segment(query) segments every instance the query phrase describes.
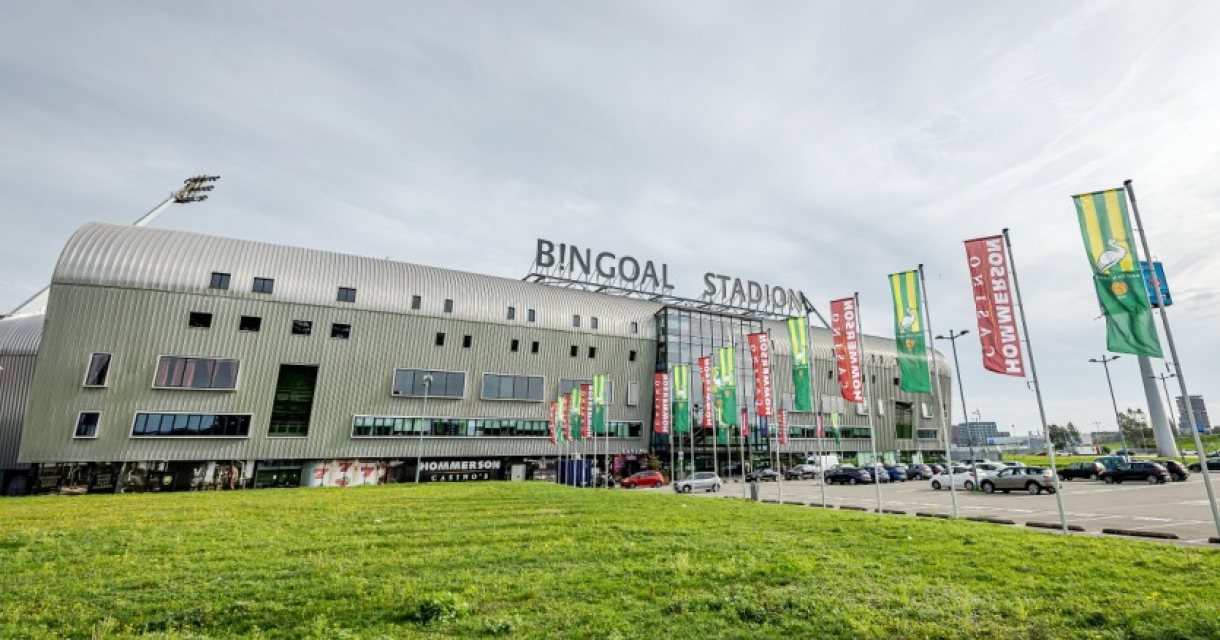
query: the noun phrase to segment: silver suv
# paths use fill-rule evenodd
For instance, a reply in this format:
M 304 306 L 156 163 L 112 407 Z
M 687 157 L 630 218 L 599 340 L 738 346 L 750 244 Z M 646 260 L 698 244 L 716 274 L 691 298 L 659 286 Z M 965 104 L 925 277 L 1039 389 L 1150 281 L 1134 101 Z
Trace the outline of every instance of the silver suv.
M 1023 490 L 1033 495 L 1037 495 L 1045 491 L 1049 493 L 1054 493 L 1054 481 L 1052 473 L 1049 469 L 1030 467 L 1016 467 L 1001 470 L 996 475 L 983 478 L 980 483 L 982 490 L 986 493 L 993 493 L 998 490 L 1004 493 L 1008 493 L 1013 490 Z
M 715 472 L 696 472 L 691 478 L 673 483 L 672 485 L 675 492 L 686 493 L 690 493 L 695 490 L 711 492 L 719 492 L 722 484 L 720 477 Z

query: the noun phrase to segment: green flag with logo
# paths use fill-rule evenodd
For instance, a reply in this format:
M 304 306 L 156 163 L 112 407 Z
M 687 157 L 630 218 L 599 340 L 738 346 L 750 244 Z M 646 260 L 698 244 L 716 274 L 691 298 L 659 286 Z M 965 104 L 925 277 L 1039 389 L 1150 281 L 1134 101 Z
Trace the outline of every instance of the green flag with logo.
M 929 373 L 922 320 L 922 308 L 918 272 L 913 270 L 889 275 L 893 302 L 897 356 L 900 372 L 900 390 L 912 393 L 931 393 L 931 381 Z
M 809 361 L 808 324 L 805 317 L 788 317 L 787 322 L 792 355 L 792 370 L 795 392 L 793 411 L 802 412 L 813 412 L 811 385 L 811 365 Z
M 557 429 L 556 430 L 556 443 L 563 445 L 567 440 L 567 424 L 568 420 L 567 409 L 567 396 L 560 394 L 557 399 L 556 414 Z
M 580 426 L 581 418 L 581 397 L 579 384 L 572 388 L 569 397 L 569 420 L 568 422 L 570 441 L 578 441 L 582 439 L 582 431 Z
M 836 444 L 836 445 L 841 444 L 841 434 L 839 424 L 839 414 L 836 412 L 831 412 L 831 424 L 830 431 Z
M 1141 268 L 1133 249 L 1133 237 L 1128 215 L 1126 192 L 1123 187 L 1104 191 L 1073 196 L 1083 239 L 1092 270 L 1096 293 L 1107 325 L 1107 347 L 1108 351 L 1155 357 L 1163 357 Z
M 606 431 L 606 411 L 608 388 L 606 374 L 594 374 L 592 378 L 592 386 L 591 390 L 592 400 L 592 407 L 591 424 L 593 435 L 605 435 Z
M 679 364 L 671 367 L 672 403 L 672 409 L 673 431 L 677 433 L 688 433 L 691 428 L 690 403 L 690 365 Z
M 712 366 L 712 384 L 715 402 L 714 427 L 718 444 L 728 444 L 728 430 L 722 422 L 721 418 L 723 401 L 724 397 L 721 391 L 722 380 L 719 366 Z
M 721 378 L 719 387 L 721 398 L 719 406 L 721 423 L 729 427 L 738 425 L 737 392 L 735 378 L 735 350 L 730 346 L 717 348 L 718 368 Z

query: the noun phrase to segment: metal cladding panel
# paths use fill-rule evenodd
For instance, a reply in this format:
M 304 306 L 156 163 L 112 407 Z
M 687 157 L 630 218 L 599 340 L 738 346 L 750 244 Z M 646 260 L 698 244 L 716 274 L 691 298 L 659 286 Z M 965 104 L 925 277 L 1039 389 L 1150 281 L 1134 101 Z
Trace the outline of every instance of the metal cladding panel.
M 16 355 L 0 354 L 0 423 L 0 470 L 13 470 L 26 467 L 17 463 L 19 443 L 30 390 L 34 378 L 35 357 L 31 355 Z
M 626 384 L 616 384 L 608 418 L 648 423 L 651 406 L 651 376 L 655 366 L 655 342 L 645 338 L 556 330 L 524 323 L 481 322 L 450 315 L 392 313 L 332 303 L 324 306 L 283 300 L 276 296 L 255 298 L 53 283 L 47 325 L 21 448 L 22 461 L 210 460 L 219 459 L 319 459 L 410 456 L 416 452 L 412 438 L 352 438 L 353 415 L 424 416 L 423 400 L 390 395 L 395 367 L 463 371 L 467 374 L 464 398 L 452 400 L 429 398 L 426 415 L 436 417 L 545 419 L 561 377 L 588 379 L 595 372 L 607 373 L 613 380 L 641 382 L 639 406 L 625 407 Z M 130 438 L 135 412 L 250 413 L 253 417 L 249 438 Z M 319 372 L 309 432 L 306 437 L 273 437 L 267 431 L 280 364 L 317 364 Z M 236 391 L 204 391 L 152 389 L 158 355 L 234 358 L 241 361 Z M 437 438 L 424 438 L 430 455 L 440 456 L 544 454 L 532 438 Z M 546 402 L 483 401 L 479 396 L 482 373 L 543 375 Z M 114 354 L 108 388 L 86 389 L 81 386 L 89 357 L 94 351 Z M 102 412 L 97 439 L 74 439 L 72 433 L 78 411 Z M 187 328 L 191 311 L 212 313 L 211 329 Z M 242 315 L 261 317 L 260 332 L 237 331 Z M 331 323 L 351 324 L 351 339 L 330 338 Z M 312 321 L 311 336 L 291 335 L 292 320 Z M 646 437 L 619 441 L 628 451 L 647 447 Z M 434 344 L 440 331 L 446 334 L 444 347 Z M 457 299 L 476 296 L 478 292 L 458 291 Z M 539 341 L 539 354 L 530 353 L 531 342 Z M 638 318 L 641 325 L 651 324 L 651 314 Z M 463 336 L 471 335 L 471 348 L 463 348 Z M 572 344 L 579 348 L 579 357 L 568 355 Z M 519 351 L 509 350 L 513 338 L 519 340 Z M 596 358 L 588 358 L 588 347 L 597 347 Z M 637 351 L 637 360 L 629 361 L 630 350 Z
M 63 251 L 54 272 L 53 283 L 103 286 L 207 295 L 232 300 L 274 300 L 305 304 L 475 321 L 519 324 L 578 333 L 655 339 L 654 323 L 638 320 L 651 317 L 662 306 L 658 303 L 530 283 L 518 280 L 335 253 L 159 229 L 90 223 L 75 232 Z M 231 273 L 229 290 L 209 290 L 211 272 Z M 275 279 L 273 295 L 251 292 L 254 277 Z M 339 287 L 357 288 L 356 303 L 336 302 Z M 420 311 L 409 308 L 414 295 L 423 298 Z M 516 307 L 517 320 L 507 321 L 507 307 Z M 537 321 L 528 324 L 526 314 L 529 309 L 537 311 Z M 445 299 L 454 300 L 453 313 L 443 312 Z M 572 327 L 572 314 L 581 314 L 581 328 Z M 599 329 L 591 330 L 589 317 L 598 316 Z M 631 333 L 632 322 L 638 322 L 638 333 Z
M 40 343 L 44 320 L 43 314 L 17 317 L 0 318 L 0 355 L 31 356 L 36 354 Z

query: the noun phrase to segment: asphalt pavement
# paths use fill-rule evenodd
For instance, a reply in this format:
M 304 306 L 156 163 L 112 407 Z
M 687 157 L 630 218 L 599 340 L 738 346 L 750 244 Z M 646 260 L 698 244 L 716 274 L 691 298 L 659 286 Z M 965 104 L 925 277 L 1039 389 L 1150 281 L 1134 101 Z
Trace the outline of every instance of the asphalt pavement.
M 1210 538 L 1220 536 L 1214 525 L 1202 479 L 1196 474 L 1186 481 L 1155 485 L 1128 483 L 1112 485 L 1091 481 L 1062 482 L 1064 508 L 1069 525 L 1082 526 L 1085 535 L 1101 535 L 1104 528 L 1178 535 L 1176 543 L 1220 548 L 1220 544 L 1208 542 Z M 1011 520 L 1023 526 L 1028 522 L 1059 523 L 1056 501 L 1054 494 L 1030 495 L 1025 492 L 986 494 L 960 490 L 956 492 L 960 517 L 987 517 Z M 948 490 L 933 490 L 927 480 L 881 484 L 882 509 L 918 513 L 952 514 L 952 498 Z M 877 509 L 876 492 L 872 485 L 828 485 L 824 489 L 827 506 Z M 783 502 L 822 504 L 823 488 L 818 480 L 782 482 Z M 760 499 L 772 501 L 780 500 L 781 483 L 760 483 Z M 743 498 L 742 483 L 729 480 L 720 493 L 698 495 Z M 672 492 L 670 485 L 654 490 Z

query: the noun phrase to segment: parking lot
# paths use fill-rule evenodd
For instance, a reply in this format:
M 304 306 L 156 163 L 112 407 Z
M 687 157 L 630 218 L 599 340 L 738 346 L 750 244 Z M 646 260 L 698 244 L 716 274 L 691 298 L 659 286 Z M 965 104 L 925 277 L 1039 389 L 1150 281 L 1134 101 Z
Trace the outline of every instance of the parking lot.
M 1102 529 L 1108 528 L 1177 534 L 1180 544 L 1220 547 L 1208 539 L 1217 536 L 1201 478 L 1194 474 L 1188 481 L 1154 485 L 1127 483 L 1115 485 L 1079 480 L 1062 483 L 1064 507 L 1069 524 L 1083 527 L 1086 534 L 1101 535 Z M 958 489 L 957 498 L 960 517 L 992 517 L 1012 520 L 1021 525 L 1030 522 L 1059 523 L 1055 495 L 1031 495 L 1022 492 L 987 494 L 966 492 Z M 927 480 L 881 484 L 882 508 L 903 511 L 911 515 L 917 512 L 952 514 L 952 500 L 948 490 L 934 491 Z M 828 506 L 876 509 L 876 494 L 873 485 L 827 485 L 824 498 Z M 822 486 L 818 480 L 782 482 L 784 502 L 822 503 Z M 720 493 L 696 495 L 742 498 L 744 488 L 740 482 L 728 481 Z M 772 482 L 760 483 L 760 499 L 779 500 L 780 484 Z M 670 485 L 655 490 L 672 492 Z

